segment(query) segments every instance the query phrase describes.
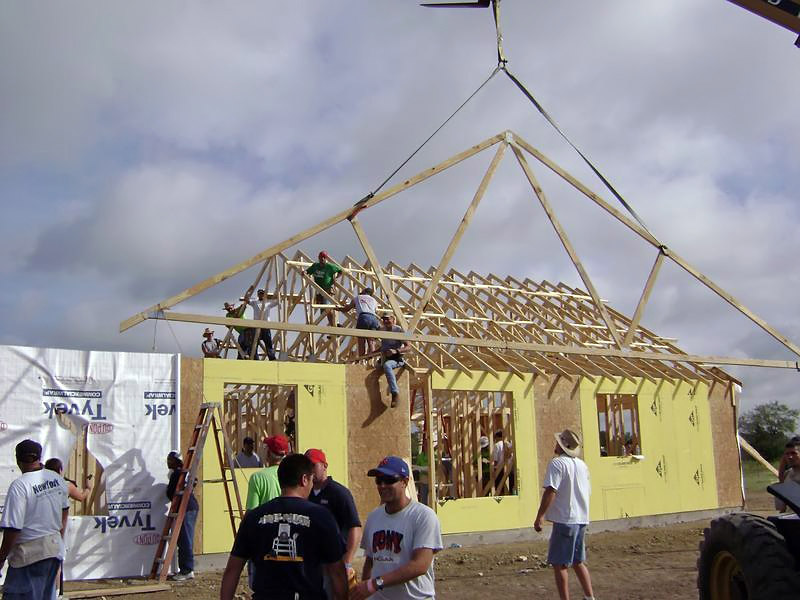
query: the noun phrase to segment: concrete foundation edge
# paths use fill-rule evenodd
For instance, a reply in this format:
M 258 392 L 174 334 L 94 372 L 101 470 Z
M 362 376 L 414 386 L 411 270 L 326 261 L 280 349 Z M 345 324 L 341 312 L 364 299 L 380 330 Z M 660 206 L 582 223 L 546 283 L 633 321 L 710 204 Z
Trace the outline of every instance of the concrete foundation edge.
M 685 512 L 644 516 L 592 522 L 587 530 L 591 533 L 607 531 L 622 531 L 637 528 L 661 527 L 672 524 L 697 521 L 709 521 L 714 518 L 742 510 L 741 506 Z M 550 534 L 549 527 L 539 534 L 531 526 L 530 528 L 484 532 L 472 532 L 452 534 L 443 535 L 445 549 L 454 544 L 465 546 L 519 542 L 548 539 Z
M 644 516 L 622 519 L 598 521 L 591 523 L 589 531 L 593 533 L 605 531 L 622 531 L 637 528 L 661 527 L 673 524 L 697 521 L 709 521 L 714 518 L 743 510 L 739 507 L 732 507 L 668 514 Z M 519 542 L 547 539 L 549 535 L 549 528 L 541 533 L 538 533 L 532 527 L 522 529 L 482 532 L 447 534 L 443 536 L 444 547 L 447 548 L 454 544 L 465 546 Z M 228 557 L 228 553 L 216 553 L 214 554 L 195 555 L 195 571 L 202 572 L 224 570 Z

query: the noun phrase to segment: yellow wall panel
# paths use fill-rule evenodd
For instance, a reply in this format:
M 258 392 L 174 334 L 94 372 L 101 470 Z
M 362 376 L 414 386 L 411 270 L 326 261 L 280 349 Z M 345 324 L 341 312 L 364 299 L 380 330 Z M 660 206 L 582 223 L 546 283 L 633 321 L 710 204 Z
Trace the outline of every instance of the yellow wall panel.
M 508 373 L 500 373 L 498 379 L 488 373 L 477 373 L 471 378 L 460 372 L 447 370 L 444 375 L 432 374 L 432 390 L 462 390 L 510 392 L 513 399 L 513 426 L 518 478 L 516 484 L 518 495 L 501 497 L 499 501 L 494 498 L 466 498 L 448 501 L 436 508 L 440 519 L 443 533 L 477 532 L 531 527 L 538 504 L 538 476 L 536 464 L 535 431 L 534 425 L 532 376 L 527 376 L 524 380 Z
M 204 402 L 222 402 L 224 385 L 228 383 L 290 385 L 296 386 L 296 404 L 297 442 L 301 452 L 310 447 L 323 449 L 329 462 L 329 474 L 338 481 L 347 482 L 347 418 L 345 390 L 345 367 L 341 365 L 307 363 L 212 360 L 204 361 Z M 229 552 L 233 540 L 222 483 L 203 483 L 203 517 L 204 553 Z M 219 479 L 220 475 L 213 438 L 209 437 L 204 450 L 203 480 Z M 246 501 L 247 479 L 253 469 L 237 470 L 242 502 Z
M 707 387 L 702 384 L 690 385 L 680 381 L 677 386 L 660 380 L 657 385 L 645 380 L 614 382 L 604 378 L 595 383 L 584 379 L 581 384 L 582 428 L 584 432 L 584 459 L 591 473 L 592 489 L 590 516 L 592 520 L 601 520 L 707 509 L 717 507 L 715 468 L 712 444 Z M 637 394 L 642 458 L 600 456 L 599 426 L 597 420 L 596 394 Z

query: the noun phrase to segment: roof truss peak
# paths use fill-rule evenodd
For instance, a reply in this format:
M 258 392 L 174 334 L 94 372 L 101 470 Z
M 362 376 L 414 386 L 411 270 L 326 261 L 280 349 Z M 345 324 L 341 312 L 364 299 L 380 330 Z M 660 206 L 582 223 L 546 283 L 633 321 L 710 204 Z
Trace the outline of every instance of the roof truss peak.
M 328 327 L 325 313 L 313 300 L 321 292 L 329 302 L 347 303 L 361 287 L 373 287 L 384 311 L 394 314 L 404 334 L 358 331 L 361 337 L 384 338 L 397 336 L 412 343 L 412 366 L 419 369 L 508 372 L 521 376 L 527 372 L 554 373 L 568 377 L 629 377 L 723 381 L 728 377 L 712 365 L 736 365 L 797 368 L 797 362 L 688 355 L 668 341 L 639 326 L 664 261 L 670 260 L 800 358 L 800 348 L 626 215 L 515 133 L 506 130 L 457 154 L 377 194 L 371 195 L 317 224 L 124 320 L 120 325 L 120 332 L 151 318 L 224 325 L 230 328 L 225 344 L 236 349 L 230 327 L 244 325 L 241 320 L 171 311 L 174 306 L 248 269 L 258 267 L 254 285 L 263 287 L 280 297 L 277 322 L 246 321 L 248 325 L 268 327 L 277 332 L 285 359 L 342 362 L 358 360 L 353 336 L 356 332 L 352 316 L 340 327 Z M 473 273 L 462 274 L 449 265 L 502 160 L 513 155 L 585 288 Z M 359 219 L 359 214 L 460 163 L 491 148 L 494 155 L 438 263 L 426 271 L 413 264 L 403 267 L 390 262 L 384 267 Z M 631 319 L 606 306 L 539 181 L 531 164 L 551 171 L 638 236 L 653 249 L 653 264 Z M 303 271 L 313 261 L 299 250 L 289 259 L 285 251 L 346 220 L 367 259 L 363 264 L 348 256 L 339 263 L 345 271 L 329 297 Z

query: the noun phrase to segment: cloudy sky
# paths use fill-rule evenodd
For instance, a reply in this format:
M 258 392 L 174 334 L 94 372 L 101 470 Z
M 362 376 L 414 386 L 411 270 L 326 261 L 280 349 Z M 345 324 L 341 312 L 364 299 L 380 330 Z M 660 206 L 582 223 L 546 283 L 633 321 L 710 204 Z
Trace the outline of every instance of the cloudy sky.
M 253 2 L 34 3 L 8 0 L 0 4 L 0 168 L 0 276 L 1 344 L 149 352 L 155 337 L 152 320 L 120 334 L 118 324 L 131 315 L 353 204 L 376 186 L 488 76 L 495 64 L 494 29 L 489 10 L 423 10 L 412 0 Z M 509 66 L 630 202 L 656 236 L 794 341 L 800 342 L 798 295 L 800 144 L 800 55 L 794 35 L 723 0 L 644 2 L 637 0 L 504 0 L 503 23 Z M 511 156 L 506 157 L 452 263 L 458 268 L 581 284 Z M 490 160 L 490 151 L 361 216 L 382 261 L 435 265 Z M 676 267 L 666 265 L 643 323 L 693 353 L 791 360 L 798 359 Z M 543 170 L 533 165 L 602 296 L 618 309 L 632 313 L 655 255 L 652 249 Z M 608 198 L 590 172 L 504 76 L 497 76 L 398 176 L 409 176 L 501 131 L 510 128 Z M 775 399 L 800 408 L 799 372 L 762 369 L 730 369 L 744 381 L 744 407 Z M 155 332 L 157 350 L 198 355 L 198 326 L 161 324 Z M 177 310 L 215 314 L 220 303 L 245 289 L 254 275 L 246 273 L 183 304 Z M 323 245 L 336 256 L 364 257 L 349 227 L 342 224 L 302 249 L 311 254 Z

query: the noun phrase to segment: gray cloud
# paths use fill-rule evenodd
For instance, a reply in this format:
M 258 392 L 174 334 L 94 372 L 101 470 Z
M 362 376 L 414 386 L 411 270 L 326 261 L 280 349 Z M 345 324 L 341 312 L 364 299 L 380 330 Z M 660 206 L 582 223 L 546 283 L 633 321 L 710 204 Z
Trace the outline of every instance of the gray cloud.
M 210 3 L 41 6 L 9 1 L 0 8 L 0 195 L 13 202 L 0 226 L 0 266 L 10 291 L 0 293 L 0 306 L 6 314 L 25 306 L 0 338 L 5 343 L 142 350 L 152 347 L 152 330 L 143 325 L 122 337 L 115 334 L 118 321 L 333 214 L 370 192 L 489 74 L 494 62 L 493 28 L 489 11 L 428 11 L 411 2 L 362 0 L 334 5 L 307 2 L 232 7 Z M 792 101 L 800 93 L 792 35 L 728 3 L 669 2 L 655 5 L 627 0 L 603 3 L 581 0 L 571 3 L 503 2 L 506 48 L 513 68 L 577 143 L 592 157 L 664 242 L 768 320 L 796 335 L 800 328 L 791 300 L 798 292 L 795 190 L 800 129 Z M 509 153 L 452 262 L 457 268 L 581 284 Z M 361 215 L 381 259 L 424 266 L 436 263 L 490 160 L 487 153 Z M 532 161 L 535 170 L 601 293 L 616 307 L 631 312 L 655 256 L 653 250 Z M 694 352 L 782 356 L 782 352 L 679 269 L 665 268 L 644 323 Z M 597 180 L 501 73 L 391 184 L 505 129 L 513 129 L 607 197 Z M 364 256 L 346 223 L 301 247 L 309 253 L 324 245 L 337 255 Z M 781 396 L 800 406 L 785 377 L 773 386 L 770 371 L 746 370 L 744 388 Z M 244 275 L 187 303 L 195 312 L 214 311 L 220 300 L 249 285 L 252 274 Z M 193 329 L 175 326 L 182 345 L 196 353 Z M 63 292 L 37 309 L 43 291 L 55 283 Z M 156 338 L 175 343 L 162 324 Z

